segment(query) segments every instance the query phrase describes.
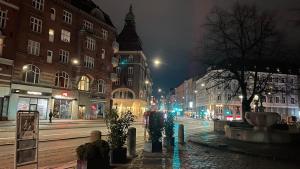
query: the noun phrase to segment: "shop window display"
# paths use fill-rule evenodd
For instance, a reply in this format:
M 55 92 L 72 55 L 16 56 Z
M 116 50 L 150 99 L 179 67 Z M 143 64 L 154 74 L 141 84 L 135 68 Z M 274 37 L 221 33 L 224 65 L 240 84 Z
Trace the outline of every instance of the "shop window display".
M 47 119 L 48 100 L 49 99 L 40 98 L 36 98 L 20 97 L 18 101 L 18 102 L 17 110 L 25 110 L 38 111 L 39 113 L 40 119 Z
M 69 119 L 71 118 L 72 106 L 72 100 L 59 99 L 55 99 L 54 102 L 53 116 L 54 118 L 65 119 Z

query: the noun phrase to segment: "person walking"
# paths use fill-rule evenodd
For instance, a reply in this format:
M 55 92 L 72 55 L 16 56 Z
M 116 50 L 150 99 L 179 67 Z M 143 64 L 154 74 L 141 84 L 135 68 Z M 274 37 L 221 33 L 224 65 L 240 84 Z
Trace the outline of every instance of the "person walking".
M 49 122 L 52 123 L 52 119 L 53 115 L 52 110 L 50 110 L 49 117 Z

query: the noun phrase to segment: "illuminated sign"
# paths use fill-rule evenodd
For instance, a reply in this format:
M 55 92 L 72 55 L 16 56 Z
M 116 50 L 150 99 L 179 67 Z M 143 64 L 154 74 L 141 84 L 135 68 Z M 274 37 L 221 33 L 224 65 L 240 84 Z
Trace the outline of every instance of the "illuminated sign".
M 27 91 L 27 94 L 36 95 L 42 95 L 42 93 L 41 92 Z
M 62 95 L 63 96 L 67 97 L 68 95 L 68 93 L 67 92 L 63 92 Z

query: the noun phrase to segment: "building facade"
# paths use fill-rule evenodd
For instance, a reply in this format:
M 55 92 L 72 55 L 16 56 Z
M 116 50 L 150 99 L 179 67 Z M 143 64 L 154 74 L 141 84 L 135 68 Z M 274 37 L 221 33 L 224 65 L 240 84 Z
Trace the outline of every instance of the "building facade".
M 211 75 L 214 71 L 209 71 L 206 75 L 200 78 L 196 82 L 196 88 L 197 92 L 196 97 L 196 107 L 200 118 L 207 119 L 237 120 L 241 120 L 241 116 L 242 108 L 241 110 L 242 100 L 243 96 L 239 92 L 236 94 L 235 92 L 238 87 L 238 83 L 232 80 L 230 84 L 223 85 L 223 84 L 217 86 L 218 80 L 216 79 L 212 81 L 207 80 Z M 295 116 L 299 118 L 299 101 L 298 103 L 299 95 L 298 87 L 299 85 L 299 80 L 297 75 L 292 75 L 277 73 L 273 73 L 270 75 L 269 73 L 259 72 L 258 76 L 259 78 L 263 77 L 270 76 L 267 84 L 271 90 L 261 96 L 259 96 L 263 103 L 264 111 L 267 112 L 276 112 L 281 115 L 282 119 L 286 119 L 290 116 Z M 254 112 L 255 106 L 254 101 L 251 106 Z
M 119 43 L 119 52 L 117 53 L 119 60 L 119 66 L 115 68 L 115 72 L 116 72 L 118 76 L 118 80 L 113 83 L 113 90 L 112 95 L 113 101 L 113 105 L 118 111 L 120 113 L 127 111 L 132 111 L 134 115 L 138 117 L 142 116 L 145 111 L 150 108 L 150 101 L 152 90 L 152 82 L 150 74 L 150 70 L 147 62 L 147 58 L 143 51 L 142 47 L 142 43 L 136 31 L 135 18 L 134 14 L 132 10 L 132 6 L 130 6 L 130 9 L 127 15 L 126 15 L 124 28 L 117 38 L 117 42 Z
M 8 112 L 6 116 L 9 120 L 15 120 L 17 110 L 38 110 L 40 114 L 40 119 L 47 119 L 50 112 L 53 112 L 55 118 L 64 119 L 94 119 L 103 116 L 110 107 L 111 90 L 113 71 L 113 66 L 117 64 L 117 60 L 113 57 L 115 52 L 117 52 L 116 34 L 116 30 L 107 14 L 91 1 L 79 0 L 32 0 L 28 1 L 20 1 L 16 30 L 15 52 L 9 94 Z

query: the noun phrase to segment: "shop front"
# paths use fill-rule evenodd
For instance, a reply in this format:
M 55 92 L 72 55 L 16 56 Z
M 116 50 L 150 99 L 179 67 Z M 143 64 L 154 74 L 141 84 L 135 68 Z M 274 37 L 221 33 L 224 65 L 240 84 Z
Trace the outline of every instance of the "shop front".
M 57 119 L 78 119 L 78 115 L 77 111 L 78 109 L 77 100 L 75 95 L 74 92 L 70 91 L 61 90 L 53 89 L 51 105 L 51 110 L 53 113 L 53 117 Z
M 46 88 L 30 86 L 17 84 L 12 84 L 11 94 L 8 109 L 8 120 L 15 120 L 17 111 L 21 110 L 25 110 L 38 111 L 40 119 L 43 120 L 48 119 L 48 115 L 50 110 L 50 105 L 52 90 L 51 88 Z

